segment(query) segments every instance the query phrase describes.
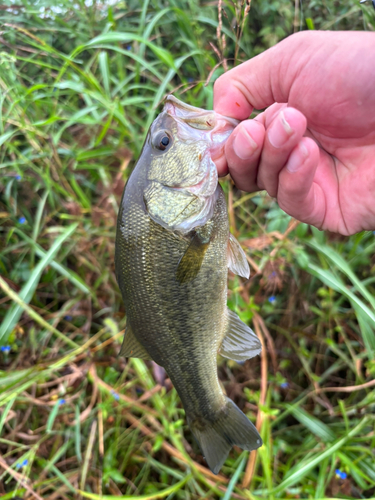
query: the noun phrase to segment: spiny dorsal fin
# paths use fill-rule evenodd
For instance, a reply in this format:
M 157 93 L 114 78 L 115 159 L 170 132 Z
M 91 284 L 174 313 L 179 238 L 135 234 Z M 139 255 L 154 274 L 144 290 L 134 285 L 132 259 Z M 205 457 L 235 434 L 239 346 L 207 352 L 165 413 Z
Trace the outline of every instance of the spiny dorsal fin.
M 236 361 L 244 361 L 260 354 L 262 347 L 261 342 L 253 331 L 244 323 L 240 319 L 233 311 L 227 309 L 228 320 L 227 333 L 223 340 L 219 353 L 223 356 Z
M 181 284 L 189 282 L 196 278 L 200 269 L 210 241 L 209 236 L 203 235 L 197 231 L 192 238 L 188 247 L 185 253 L 182 257 L 178 265 L 176 273 L 176 277 L 179 283 Z
M 237 239 L 229 232 L 228 245 L 228 267 L 233 273 L 248 279 L 250 276 L 250 270 L 248 262 L 247 263 L 246 255 Z
M 148 353 L 145 349 L 135 337 L 130 325 L 128 321 L 126 326 L 125 333 L 122 345 L 119 356 L 139 358 L 148 360 L 152 359 Z

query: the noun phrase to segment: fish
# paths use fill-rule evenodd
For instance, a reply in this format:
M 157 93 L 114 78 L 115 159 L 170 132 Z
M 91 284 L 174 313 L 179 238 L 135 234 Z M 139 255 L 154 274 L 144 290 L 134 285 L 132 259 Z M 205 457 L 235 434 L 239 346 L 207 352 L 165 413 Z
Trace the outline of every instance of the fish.
M 247 279 L 251 273 L 245 254 L 237 239 L 230 233 L 225 195 L 218 181 L 217 169 L 212 158 L 222 153 L 226 141 L 238 122 L 215 112 L 191 106 L 170 95 L 165 100 L 164 108 L 151 125 L 138 160 L 126 184 L 120 206 L 116 228 L 115 264 L 116 276 L 126 310 L 126 328 L 120 356 L 152 360 L 165 369 L 180 398 L 185 411 L 187 422 L 211 471 L 217 475 L 234 444 L 251 452 L 262 445 L 262 440 L 255 426 L 233 401 L 224 394 L 219 382 L 217 370 L 217 354 L 241 363 L 261 353 L 261 343 L 253 331 L 232 311 L 227 308 L 227 287 L 228 269 Z

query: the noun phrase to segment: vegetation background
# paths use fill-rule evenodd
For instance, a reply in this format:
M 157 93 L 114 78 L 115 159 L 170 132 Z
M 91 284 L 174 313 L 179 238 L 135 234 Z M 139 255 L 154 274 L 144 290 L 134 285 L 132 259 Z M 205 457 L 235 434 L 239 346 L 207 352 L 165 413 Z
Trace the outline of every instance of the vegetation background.
M 0 115 L 0 222 L 0 495 L 1 499 L 154 498 L 180 499 L 375 498 L 375 284 L 374 233 L 364 232 L 349 238 L 323 232 L 289 219 L 267 195 L 238 192 L 228 179 L 222 181 L 228 200 L 231 229 L 242 242 L 252 267 L 252 278 L 246 282 L 230 275 L 229 305 L 254 326 L 264 345 L 263 356 L 240 365 L 219 358 L 219 375 L 228 394 L 259 427 L 265 444 L 256 454 L 234 449 L 217 477 L 210 473 L 190 434 L 179 399 L 164 373 L 152 363 L 118 358 L 125 321 L 124 309 L 114 274 L 115 222 L 121 193 L 142 146 L 144 137 L 166 93 L 172 92 L 190 104 L 212 108 L 212 83 L 223 71 L 259 53 L 295 31 L 307 29 L 375 30 L 375 12 L 370 5 L 332 0 L 289 1 L 285 0 L 252 1 L 144 0 L 111 1 L 3 0 L 0 6 Z

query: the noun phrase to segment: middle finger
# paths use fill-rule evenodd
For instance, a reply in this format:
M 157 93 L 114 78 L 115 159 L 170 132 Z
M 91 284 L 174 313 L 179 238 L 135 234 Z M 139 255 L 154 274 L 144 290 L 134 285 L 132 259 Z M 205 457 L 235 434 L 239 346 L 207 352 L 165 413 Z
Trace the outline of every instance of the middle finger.
M 292 151 L 302 138 L 306 130 L 307 122 L 305 117 L 301 112 L 293 108 L 285 107 L 277 113 L 269 126 L 266 125 L 266 132 L 264 144 L 259 164 L 257 182 L 258 186 L 263 189 L 266 189 L 270 196 L 277 197 L 278 179 L 279 173 L 285 165 Z M 267 125 L 267 118 L 265 115 L 265 121 Z

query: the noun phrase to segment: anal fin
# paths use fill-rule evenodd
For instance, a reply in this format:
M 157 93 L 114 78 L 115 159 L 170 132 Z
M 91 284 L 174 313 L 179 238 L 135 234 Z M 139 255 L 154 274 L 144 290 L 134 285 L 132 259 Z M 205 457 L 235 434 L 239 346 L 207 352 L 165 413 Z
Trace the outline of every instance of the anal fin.
M 139 358 L 143 359 L 148 360 L 152 359 L 146 350 L 136 338 L 133 332 L 129 323 L 129 321 L 126 326 L 125 333 L 122 345 L 119 356 Z
M 227 308 L 227 314 L 228 322 L 227 333 L 222 342 L 219 352 L 219 354 L 235 361 L 244 361 L 260 354 L 262 347 L 260 340 L 252 330 L 244 323 L 240 319 L 237 314 Z

